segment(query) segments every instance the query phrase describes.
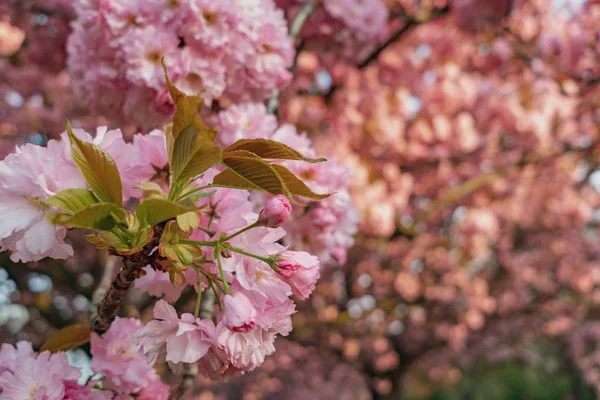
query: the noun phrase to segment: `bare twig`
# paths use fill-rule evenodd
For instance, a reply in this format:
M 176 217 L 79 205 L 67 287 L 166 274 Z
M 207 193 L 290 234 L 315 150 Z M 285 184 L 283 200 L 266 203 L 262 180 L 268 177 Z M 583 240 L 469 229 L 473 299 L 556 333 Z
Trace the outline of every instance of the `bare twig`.
M 310 15 L 314 12 L 316 5 L 314 1 L 308 0 L 304 5 L 292 22 L 289 31 L 289 37 L 294 44 L 298 39 L 303 26 Z M 267 109 L 269 113 L 277 113 L 279 105 L 279 96 L 282 91 L 275 89 L 272 93 L 267 103 Z M 302 41 L 296 48 L 296 53 L 293 64 L 289 69 L 291 71 L 295 70 L 298 55 L 302 47 Z
M 449 7 L 447 6 L 440 9 L 434 9 L 429 13 L 427 18 L 422 18 L 418 19 L 411 17 L 407 17 L 403 14 L 400 14 L 407 20 L 403 25 L 388 37 L 382 44 L 375 49 L 360 62 L 355 67 L 359 69 L 364 69 L 379 58 L 380 54 L 390 46 L 398 41 L 416 26 L 429 22 L 431 22 L 445 15 L 449 12 Z M 339 87 L 338 85 L 333 85 L 328 92 L 322 94 L 326 99 L 330 98 Z

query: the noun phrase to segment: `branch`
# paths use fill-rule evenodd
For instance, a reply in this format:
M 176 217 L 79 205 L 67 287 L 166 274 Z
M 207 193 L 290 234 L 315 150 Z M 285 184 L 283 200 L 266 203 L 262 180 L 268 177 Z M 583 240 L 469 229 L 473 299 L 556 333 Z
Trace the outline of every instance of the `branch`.
M 308 0 L 304 5 L 292 22 L 290 26 L 289 33 L 290 40 L 294 43 L 297 41 L 303 26 L 310 15 L 314 12 L 316 5 L 314 1 Z M 279 89 L 275 89 L 272 93 L 267 103 L 267 111 L 270 113 L 276 114 L 279 106 L 279 96 L 281 92 Z M 292 64 L 289 69 L 290 73 L 296 68 L 298 54 L 299 54 L 303 45 L 303 41 L 296 49 L 296 53 Z
M 104 265 L 105 267 L 100 281 L 92 296 L 91 300 L 93 305 L 96 309 L 106 295 L 111 285 L 111 284 L 118 259 L 117 257 L 106 254 L 105 259 Z M 98 310 L 94 310 L 95 313 Z
M 433 9 L 427 18 L 421 18 L 407 17 L 404 25 L 395 32 L 384 42 L 372 52 L 362 61 L 356 65 L 356 69 L 363 69 L 370 65 L 373 62 L 377 60 L 381 53 L 391 45 L 400 40 L 404 36 L 413 28 L 424 23 L 433 21 L 445 15 L 449 12 L 449 6 L 439 9 Z M 333 85 L 329 91 L 323 95 L 326 99 L 330 98 L 335 91 L 339 88 L 339 85 Z
M 122 256 L 124 265 L 114 279 L 100 303 L 96 312 L 91 321 L 91 326 L 93 331 L 100 335 L 107 331 L 117 314 L 121 300 L 135 279 L 143 275 L 143 268 L 148 265 L 155 265 L 160 257 L 158 251 L 152 251 L 157 247 L 165 225 L 164 223 L 154 227 L 154 235 L 152 240 L 139 253 L 129 256 Z M 103 279 L 104 281 L 106 274 L 106 270 Z M 101 292 L 98 296 L 100 298 Z

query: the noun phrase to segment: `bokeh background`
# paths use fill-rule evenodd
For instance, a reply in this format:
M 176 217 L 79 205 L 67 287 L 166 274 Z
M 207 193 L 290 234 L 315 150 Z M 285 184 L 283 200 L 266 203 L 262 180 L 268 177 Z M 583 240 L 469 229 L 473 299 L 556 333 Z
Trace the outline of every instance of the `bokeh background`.
M 318 150 L 351 169 L 350 193 L 360 216 L 359 231 L 345 261 L 324 265 L 320 282 L 313 296 L 298 308 L 291 337 L 277 340 L 277 351 L 255 372 L 217 384 L 199 378 L 190 399 L 396 399 L 415 400 L 596 399 L 600 394 L 600 210 L 600 0 L 345 0 L 348 15 L 336 15 L 321 1 L 301 32 L 293 82 L 280 94 L 279 117 L 309 134 Z M 44 144 L 62 133 L 66 119 L 92 131 L 98 124 L 121 128 L 128 136 L 143 128 L 110 113 L 102 115 L 85 107 L 67 68 L 66 42 L 76 15 L 74 1 L 4 0 L 0 5 L 0 159 L 22 143 Z M 28 340 L 39 347 L 54 330 L 88 318 L 92 294 L 108 261 L 107 255 L 88 246 L 82 236 L 70 235 L 77 257 L 65 261 L 51 260 L 25 264 L 11 263 L 8 253 L 0 253 L 0 341 Z M 133 289 L 122 306 L 121 315 L 148 318 L 155 299 Z M 277 1 L 290 21 L 300 11 L 302 1 Z M 86 365 L 86 348 L 70 353 L 73 363 Z M 193 294 L 181 296 L 176 306 L 181 310 L 192 307 Z M 163 370 L 166 381 L 175 379 Z

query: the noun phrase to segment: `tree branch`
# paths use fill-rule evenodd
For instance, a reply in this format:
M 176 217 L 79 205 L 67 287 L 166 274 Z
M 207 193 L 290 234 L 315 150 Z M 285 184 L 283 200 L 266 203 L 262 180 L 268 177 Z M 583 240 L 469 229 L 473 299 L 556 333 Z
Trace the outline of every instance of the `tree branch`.
M 379 58 L 380 54 L 390 46 L 400 40 L 404 36 L 413 28 L 424 23 L 433 21 L 449 13 L 449 6 L 444 7 L 444 8 L 432 10 L 428 17 L 419 19 L 412 17 L 407 17 L 404 25 L 397 30 L 387 39 L 364 59 L 356 65 L 356 69 L 364 69 Z M 339 87 L 339 85 L 333 85 L 328 92 L 322 95 L 328 100 Z
M 154 227 L 154 235 L 152 240 L 140 252 L 130 256 L 122 256 L 124 265 L 112 282 L 98 306 L 97 313 L 92 317 L 91 324 L 92 330 L 100 335 L 107 331 L 117 314 L 121 300 L 135 279 L 143 275 L 143 268 L 148 265 L 155 265 L 160 258 L 158 251 L 154 251 L 158 244 L 165 225 L 164 223 Z
M 310 15 L 314 12 L 316 5 L 314 1 L 308 0 L 304 5 L 290 25 L 289 34 L 290 39 L 294 44 L 298 39 L 303 26 Z M 269 113 L 277 114 L 279 105 L 279 96 L 281 92 L 279 89 L 275 89 L 272 93 L 267 103 L 267 109 Z M 292 65 L 290 66 L 289 71 L 293 71 L 296 67 L 298 54 L 299 54 L 303 45 L 302 41 L 296 48 L 296 53 Z

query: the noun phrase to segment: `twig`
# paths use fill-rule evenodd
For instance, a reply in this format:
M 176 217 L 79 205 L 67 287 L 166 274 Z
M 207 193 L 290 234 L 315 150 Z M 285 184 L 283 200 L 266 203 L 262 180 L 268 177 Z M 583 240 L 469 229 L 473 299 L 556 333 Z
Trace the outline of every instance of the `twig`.
M 290 25 L 289 34 L 290 39 L 294 43 L 297 41 L 303 26 L 310 15 L 314 12 L 316 5 L 314 1 L 310 0 L 303 4 L 303 6 Z M 269 113 L 277 114 L 279 105 L 279 97 L 281 92 L 279 89 L 275 89 L 272 93 L 267 103 L 267 109 Z M 295 69 L 298 55 L 303 45 L 302 41 L 297 48 L 296 46 L 296 52 L 293 64 L 290 66 L 289 71 L 293 71 Z
M 91 298 L 92 306 L 94 307 L 93 312 L 97 312 L 97 308 L 101 302 L 108 292 L 109 288 L 110 288 L 116 266 L 119 259 L 106 253 L 104 265 L 104 270 L 100 281 L 97 287 L 94 291 Z
M 429 18 L 423 19 L 418 19 L 411 17 L 407 17 L 404 25 L 397 30 L 387 39 L 364 59 L 356 65 L 356 69 L 364 69 L 379 58 L 380 54 L 390 46 L 399 40 L 409 32 L 413 28 L 424 23 L 431 22 L 445 15 L 449 12 L 449 7 L 447 6 L 443 8 L 432 10 Z M 328 92 L 321 94 L 328 100 L 339 87 L 339 85 L 333 85 Z
M 155 265 L 160 257 L 158 251 L 152 251 L 157 247 L 164 228 L 164 224 L 155 226 L 153 239 L 142 250 L 142 251 L 131 256 L 123 256 L 123 261 L 124 265 L 115 278 L 98 306 L 97 313 L 92 317 L 91 326 L 93 331 L 100 335 L 108 330 L 118 311 L 121 300 L 135 279 L 143 275 L 143 268 L 148 265 Z

